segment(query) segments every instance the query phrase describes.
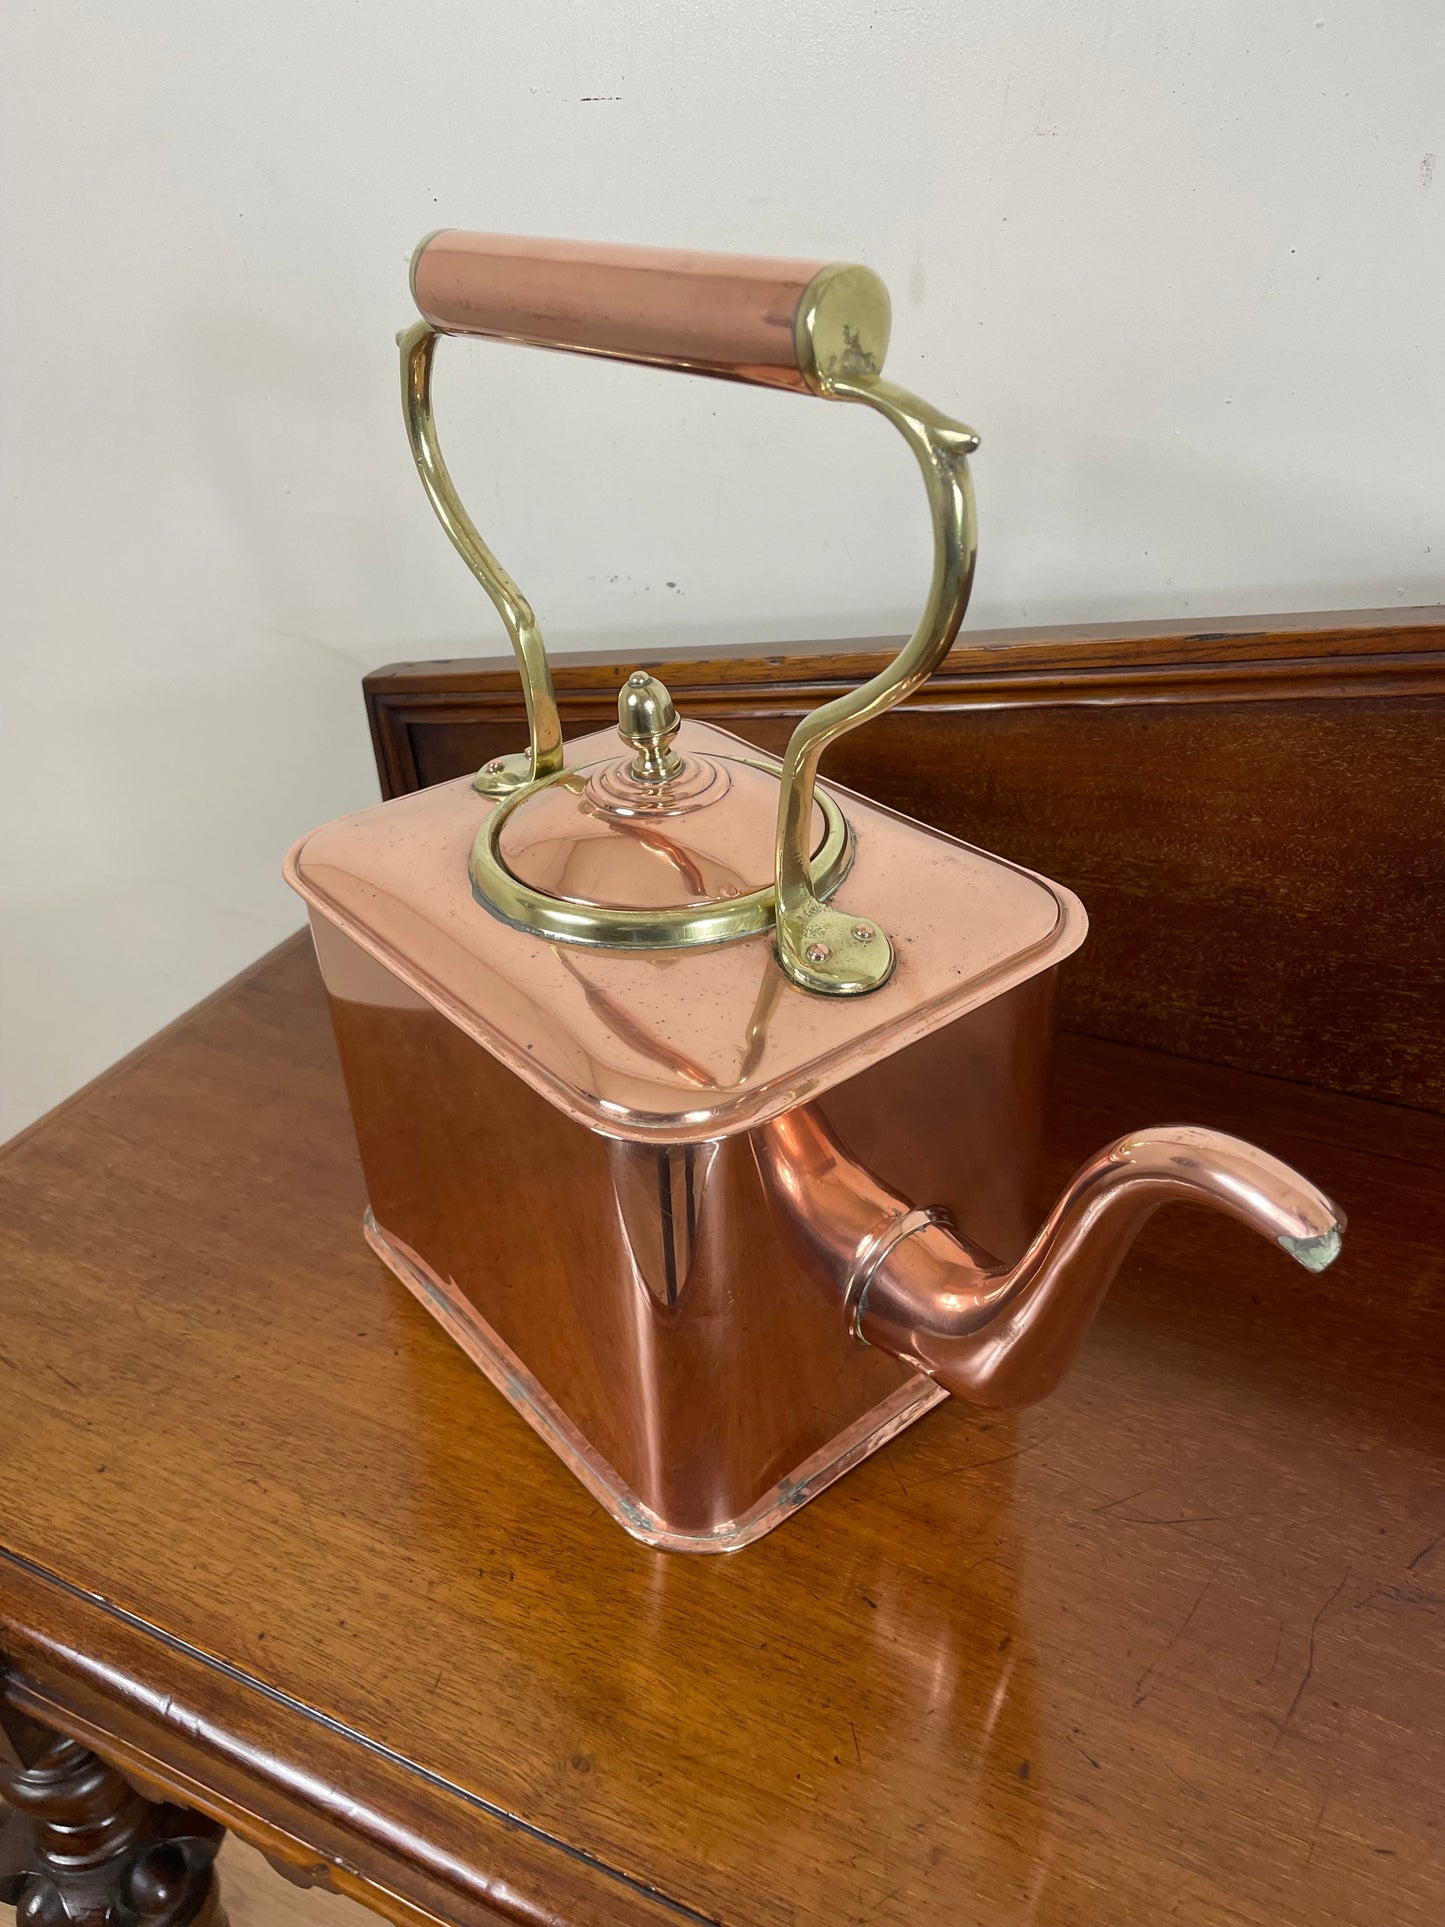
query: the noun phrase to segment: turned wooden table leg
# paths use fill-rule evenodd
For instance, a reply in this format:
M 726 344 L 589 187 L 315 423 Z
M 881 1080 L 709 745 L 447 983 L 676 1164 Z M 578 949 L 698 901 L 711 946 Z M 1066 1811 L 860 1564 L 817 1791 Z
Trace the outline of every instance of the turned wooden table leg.
M 10 1810 L 0 1809 L 0 1898 L 17 1906 L 17 1927 L 226 1927 L 212 1864 L 224 1833 L 219 1824 L 185 1808 L 146 1800 L 120 1773 L 78 1742 L 62 1737 L 0 1702 L 0 1798 Z

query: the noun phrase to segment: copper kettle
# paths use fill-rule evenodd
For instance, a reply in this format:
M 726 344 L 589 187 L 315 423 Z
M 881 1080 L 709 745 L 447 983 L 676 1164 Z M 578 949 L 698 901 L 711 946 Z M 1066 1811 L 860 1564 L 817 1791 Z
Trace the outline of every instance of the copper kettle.
M 827 744 L 901 700 L 931 674 L 959 631 L 975 567 L 970 431 L 882 377 L 890 309 L 884 285 L 865 268 L 440 232 L 416 250 L 411 283 L 423 320 L 401 338 L 404 414 L 418 471 L 439 518 L 512 636 L 526 700 L 529 746 L 467 778 L 392 801 L 312 832 L 289 855 L 286 876 L 307 901 L 352 1105 L 370 1201 L 365 1228 L 373 1247 L 621 1524 L 656 1547 L 713 1552 L 747 1545 L 951 1392 L 975 1405 L 1025 1405 L 1054 1389 L 1144 1218 L 1171 1199 L 1205 1204 L 1242 1220 L 1316 1271 L 1339 1253 L 1343 1215 L 1299 1174 L 1250 1144 L 1193 1126 L 1136 1132 L 1089 1160 L 1038 1228 L 1034 1207 L 1055 975 L 1087 928 L 1071 891 L 815 778 Z M 801 722 L 780 765 L 724 731 L 678 718 L 666 689 L 643 668 L 620 685 L 618 727 L 564 746 L 545 653 L 533 611 L 471 524 L 442 461 L 430 400 L 435 344 L 443 332 L 505 339 L 743 380 L 870 408 L 903 435 L 920 466 L 934 531 L 933 579 L 917 630 L 887 671 Z

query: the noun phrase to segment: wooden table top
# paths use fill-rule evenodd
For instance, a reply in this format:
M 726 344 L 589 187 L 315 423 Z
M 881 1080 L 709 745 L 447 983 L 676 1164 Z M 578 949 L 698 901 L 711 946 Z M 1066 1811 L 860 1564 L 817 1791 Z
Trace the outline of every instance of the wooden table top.
M 325 1011 L 308 949 L 286 947 L 13 1144 L 0 1162 L 0 1636 L 18 1697 L 297 1861 L 335 1860 L 340 1882 L 403 1920 L 596 1922 L 915 1923 L 1435 1923 L 1445 1916 L 1445 1692 L 1440 1190 L 1445 1120 L 1082 1039 L 1063 1039 L 1053 1152 L 1057 1176 L 1119 1129 L 1189 1117 L 1254 1136 L 1335 1193 L 1352 1218 L 1344 1259 L 1312 1278 L 1233 1224 L 1176 1210 L 1153 1221 L 1063 1392 L 1018 1418 L 988 1420 L 948 1403 L 755 1547 L 725 1559 L 651 1553 L 625 1538 L 361 1241 L 362 1186 Z

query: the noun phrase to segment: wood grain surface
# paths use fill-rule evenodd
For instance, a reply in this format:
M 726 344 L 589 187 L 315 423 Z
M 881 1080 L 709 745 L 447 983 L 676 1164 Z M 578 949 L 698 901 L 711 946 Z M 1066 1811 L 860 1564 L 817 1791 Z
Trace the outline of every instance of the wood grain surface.
M 824 775 L 1070 885 L 1088 906 L 1093 934 L 1066 981 L 1063 1021 L 1072 1030 L 1445 1112 L 1445 782 L 1445 623 L 1438 608 L 1022 631 L 970 632 L 933 679 L 897 710 L 830 749 Z M 525 740 L 521 689 L 511 660 L 397 664 L 366 678 L 366 697 L 384 794 L 458 775 Z M 766 656 L 677 657 L 656 664 L 684 714 L 722 725 L 777 753 L 801 714 L 873 673 L 889 659 L 888 638 Z M 633 661 L 558 663 L 556 686 L 566 734 L 605 727 Z
M 1445 1765 L 1445 1492 L 1439 1412 L 1442 1120 L 1107 1043 L 1064 1040 L 1052 1144 L 1053 1177 L 1121 1128 L 1185 1118 L 1241 1131 L 1298 1164 L 1346 1204 L 1352 1228 L 1339 1266 L 1311 1278 L 1234 1225 L 1180 1211 L 1160 1215 L 1140 1242 L 1063 1393 L 1015 1419 L 984 1419 L 948 1403 L 760 1544 L 728 1560 L 648 1553 L 620 1533 L 362 1244 L 360 1175 L 314 964 L 294 943 L 17 1141 L 0 1164 L 0 1645 L 13 1665 L 7 1695 L 279 1856 L 404 1921 L 839 1923 L 1199 1923 L 1201 1927 L 1432 1927 L 1445 1913 L 1440 1794 Z

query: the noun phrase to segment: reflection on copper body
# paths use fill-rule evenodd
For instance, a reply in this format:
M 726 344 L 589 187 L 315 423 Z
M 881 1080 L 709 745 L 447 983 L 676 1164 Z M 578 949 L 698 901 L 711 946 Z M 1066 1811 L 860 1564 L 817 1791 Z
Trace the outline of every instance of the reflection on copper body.
M 498 839 L 498 852 L 508 871 L 524 883 L 567 901 L 612 907 L 643 908 L 714 902 L 770 886 L 773 876 L 778 790 L 775 774 L 750 761 L 694 756 L 683 761 L 674 781 L 648 786 L 630 777 L 626 758 L 581 766 L 532 794 L 510 813 Z M 814 856 L 825 842 L 826 825 L 822 810 L 814 805 Z
M 607 1025 L 613 1034 L 641 1055 L 666 1069 L 678 1079 L 703 1090 L 717 1088 L 716 1079 L 710 1071 L 676 1046 L 651 1031 L 626 1005 L 590 980 L 577 954 L 564 945 L 555 946 L 558 960 L 583 989 L 589 1011 Z
M 1060 1379 L 1135 1232 L 1155 1207 L 1171 1200 L 1209 1203 L 1274 1238 L 1303 1264 L 1320 1267 L 1337 1252 L 1342 1218 L 1323 1195 L 1262 1151 L 1218 1134 L 1181 1127 L 1128 1137 L 1084 1166 L 1039 1231 L 1035 1178 L 1050 1039 L 1053 971 L 1045 971 L 814 1099 L 730 1136 L 659 1143 L 605 1136 L 567 1117 L 319 914 L 313 923 L 366 1173 L 374 1247 L 614 1516 L 640 1539 L 668 1548 L 728 1551 L 759 1536 L 951 1391 L 979 1404 L 1021 1405 L 1046 1395 Z M 585 986 L 593 1019 L 702 1090 L 713 1080 L 594 985 Z M 758 997 L 735 1049 L 744 1060 L 767 1027 L 769 997 Z M 589 966 L 568 954 L 581 984 Z
M 661 857 L 684 887 L 681 896 L 675 891 L 666 898 L 668 902 L 684 901 L 701 902 L 709 900 L 713 893 L 710 881 L 697 859 L 673 836 L 639 816 L 628 820 L 628 832 L 635 843 L 644 849 Z M 724 885 L 724 892 L 736 894 L 741 887 L 736 884 Z
M 619 358 L 666 364 L 809 392 L 797 359 L 794 324 L 801 298 L 823 263 L 443 230 L 424 241 L 412 261 L 412 285 L 417 307 L 427 321 L 444 332 L 480 335 Z
M 316 929 L 381 1255 L 628 1530 L 656 1544 L 718 1551 L 749 1542 L 945 1395 L 923 1372 L 859 1342 L 848 1330 L 831 1258 L 820 1254 L 767 1182 L 755 1132 L 661 1146 L 605 1137 L 570 1120 L 320 917 Z M 1036 1211 L 1031 1185 L 1040 1127 L 1052 981 L 1046 973 L 857 1077 L 819 1102 L 834 1131 L 848 1132 L 893 1193 L 916 1177 L 945 1176 L 938 1202 L 998 1248 L 1022 1250 Z M 907 1084 L 934 1118 L 925 1126 L 894 1094 Z

